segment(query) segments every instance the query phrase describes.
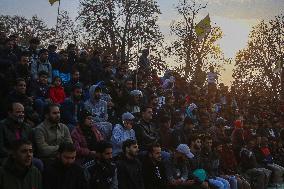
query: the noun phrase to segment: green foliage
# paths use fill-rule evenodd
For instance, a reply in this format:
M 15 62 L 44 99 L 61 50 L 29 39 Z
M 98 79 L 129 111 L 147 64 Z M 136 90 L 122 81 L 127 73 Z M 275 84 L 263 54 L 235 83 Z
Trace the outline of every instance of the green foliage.
M 281 88 L 280 77 L 281 73 L 274 73 L 273 71 L 276 65 L 279 60 L 283 63 L 283 59 L 284 49 L 283 45 L 284 43 L 284 15 L 274 17 L 276 18 L 272 20 L 268 21 L 262 21 L 257 25 L 253 29 L 250 34 L 248 43 L 246 48 L 239 51 L 236 56 L 236 63 L 233 75 L 234 79 L 234 83 L 233 84 L 236 89 L 241 92 L 243 96 L 248 96 L 253 95 L 259 100 L 258 105 L 268 106 L 277 105 L 277 103 L 280 99 L 280 92 Z
M 121 59 L 122 63 L 130 63 L 132 67 L 136 67 L 137 57 L 137 52 L 144 48 L 149 48 L 151 52 L 151 62 L 156 65 L 159 69 L 162 69 L 163 62 L 159 52 L 159 48 L 162 47 L 163 40 L 163 36 L 157 24 L 158 17 L 161 13 L 156 1 L 152 0 L 107 0 L 109 1 L 101 0 L 81 0 L 81 9 L 79 14 L 79 18 L 88 34 L 88 38 L 93 46 L 95 48 L 107 53 L 111 53 L 112 55 Z
M 27 45 L 29 40 L 33 37 L 37 37 L 41 39 L 42 45 L 45 45 L 49 43 L 49 41 L 53 39 L 55 35 L 55 30 L 52 28 L 48 28 L 46 24 L 40 19 L 36 16 L 34 16 L 30 19 L 20 16 L 15 16 L 1 15 L 0 18 L 0 31 L 5 33 L 7 36 L 11 34 L 18 34 L 20 39 L 20 43 L 23 45 Z
M 223 65 L 228 63 L 230 61 L 225 58 L 217 42 L 222 38 L 223 34 L 220 27 L 212 27 L 210 33 L 201 40 L 198 39 L 195 33 L 195 26 L 198 22 L 197 17 L 200 13 L 201 10 L 205 9 L 207 5 L 203 5 L 196 2 L 198 1 L 188 1 L 180 0 L 176 8 L 180 19 L 173 22 L 171 26 L 171 32 L 176 38 L 167 48 L 167 55 L 175 57 L 175 62 L 180 62 L 175 68 L 178 72 L 183 74 L 188 81 L 196 80 L 198 86 L 202 86 L 204 84 L 206 77 L 206 72 L 209 66 L 214 66 L 216 71 L 219 72 Z

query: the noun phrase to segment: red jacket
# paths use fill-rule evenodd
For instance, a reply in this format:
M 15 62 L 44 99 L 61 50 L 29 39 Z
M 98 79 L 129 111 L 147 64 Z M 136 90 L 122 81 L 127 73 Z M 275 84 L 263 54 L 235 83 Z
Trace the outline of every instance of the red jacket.
M 65 89 L 61 86 L 57 87 L 56 86 L 52 86 L 51 88 L 50 86 L 49 93 L 49 97 L 53 103 L 55 103 L 59 104 L 63 103 L 66 97 L 64 90 Z

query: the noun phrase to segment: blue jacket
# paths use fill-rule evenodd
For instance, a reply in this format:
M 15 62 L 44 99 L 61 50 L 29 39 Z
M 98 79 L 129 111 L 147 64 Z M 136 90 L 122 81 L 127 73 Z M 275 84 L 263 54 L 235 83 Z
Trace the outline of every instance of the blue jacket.
M 74 126 L 78 124 L 79 117 L 80 115 L 80 111 L 82 111 L 84 107 L 84 105 L 83 101 L 80 101 L 80 102 L 76 104 L 72 98 L 71 97 L 66 99 L 65 100 L 61 106 L 62 118 L 63 123 L 68 124 L 70 124 L 74 125 Z M 77 106 L 77 109 L 76 107 Z

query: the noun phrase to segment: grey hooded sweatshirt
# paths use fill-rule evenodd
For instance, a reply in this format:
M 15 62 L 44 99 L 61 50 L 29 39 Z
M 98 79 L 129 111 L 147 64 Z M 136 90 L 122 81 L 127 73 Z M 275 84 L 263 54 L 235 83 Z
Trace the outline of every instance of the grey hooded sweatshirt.
M 105 122 L 108 120 L 107 107 L 107 102 L 103 100 L 98 100 L 94 99 L 94 95 L 95 91 L 98 86 L 99 85 L 92 85 L 89 90 L 90 99 L 88 100 L 84 103 L 86 110 L 88 110 L 92 114 L 94 122 L 96 123 L 99 122 Z

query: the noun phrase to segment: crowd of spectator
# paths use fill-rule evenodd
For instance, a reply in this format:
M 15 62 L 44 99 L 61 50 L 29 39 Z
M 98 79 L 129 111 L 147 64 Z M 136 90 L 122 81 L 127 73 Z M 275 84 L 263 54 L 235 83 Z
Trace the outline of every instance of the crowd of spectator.
M 163 77 L 159 77 L 156 70 L 152 68 L 148 49 L 143 50 L 139 60 L 137 70 L 131 70 L 126 62 L 120 62 L 119 57 L 95 50 L 91 52 L 84 50 L 78 50 L 75 44 L 69 44 L 66 49 L 58 50 L 53 43 L 46 48 L 40 46 L 40 38 L 31 38 L 28 48 L 21 46 L 17 35 L 1 36 L 0 43 L 0 124 L 0 189 L 157 189 L 184 189 L 188 188 L 199 189 L 264 189 L 270 186 L 277 186 L 283 182 L 284 172 L 284 136 L 283 113 L 279 112 L 267 114 L 261 110 L 252 112 L 245 112 L 243 104 L 237 97 L 237 92 L 218 82 L 218 75 L 211 66 L 208 72 L 206 85 L 199 87 L 193 81 L 189 83 L 181 79 L 178 73 L 169 70 L 165 72 Z

